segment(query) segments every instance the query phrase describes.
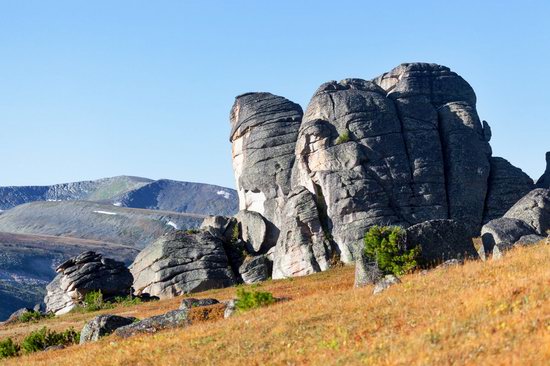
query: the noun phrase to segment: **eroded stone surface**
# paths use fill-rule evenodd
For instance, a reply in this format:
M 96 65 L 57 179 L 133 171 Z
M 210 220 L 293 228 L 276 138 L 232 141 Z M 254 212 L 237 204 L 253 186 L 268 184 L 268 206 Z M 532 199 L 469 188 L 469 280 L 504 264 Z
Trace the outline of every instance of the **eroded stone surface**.
M 191 234 L 180 231 L 176 231 L 165 235 L 147 247 L 137 256 L 130 269 L 134 277 L 134 290 L 137 295 L 147 294 L 161 298 L 168 298 L 182 294 L 235 285 L 235 277 L 229 265 L 228 259 L 222 241 L 207 232 L 202 232 Z

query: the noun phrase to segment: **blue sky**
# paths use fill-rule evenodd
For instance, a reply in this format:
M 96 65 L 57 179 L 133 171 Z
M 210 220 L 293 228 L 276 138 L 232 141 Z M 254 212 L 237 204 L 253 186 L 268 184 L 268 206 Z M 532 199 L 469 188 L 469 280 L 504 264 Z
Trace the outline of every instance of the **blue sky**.
M 477 90 L 479 115 L 492 125 L 494 155 L 503 156 L 536 179 L 544 171 L 544 152 L 550 149 L 550 89 L 550 21 L 550 1 L 503 1 L 295 1 L 14 1 L 0 0 L 0 83 L 1 163 L 0 185 L 47 184 L 127 174 L 235 186 L 231 165 L 228 115 L 235 96 L 248 91 L 266 91 L 285 96 L 305 107 L 316 88 L 325 81 L 353 77 L 370 79 L 404 62 L 421 61 L 445 64 L 463 76 Z

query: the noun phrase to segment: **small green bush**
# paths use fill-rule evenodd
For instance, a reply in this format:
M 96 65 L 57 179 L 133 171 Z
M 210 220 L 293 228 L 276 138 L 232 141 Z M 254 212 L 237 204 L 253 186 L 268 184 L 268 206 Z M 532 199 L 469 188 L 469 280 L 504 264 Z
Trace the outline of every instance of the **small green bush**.
M 34 311 L 29 311 L 24 313 L 19 317 L 19 321 L 23 323 L 32 322 L 37 322 L 42 319 L 49 318 L 50 318 L 54 316 L 52 313 L 44 314 L 41 313 L 33 310 Z
M 113 303 L 118 304 L 125 306 L 132 306 L 137 305 L 142 303 L 142 299 L 138 297 L 134 297 L 130 295 L 128 296 L 119 296 L 115 297 Z
M 381 271 L 385 274 L 393 274 L 398 276 L 411 271 L 418 266 L 417 260 L 420 254 L 420 245 L 407 251 L 405 248 L 405 231 L 399 227 L 386 227 L 374 226 L 369 230 L 364 239 L 364 254 L 370 259 L 376 262 Z
M 339 136 L 336 141 L 336 145 L 348 142 L 350 139 L 350 135 L 349 131 L 346 130 L 346 131 L 339 135 Z
M 11 338 L 7 338 L 7 339 L 0 341 L 0 359 L 17 356 L 19 353 L 20 349 L 19 345 L 14 342 Z
M 247 291 L 243 288 L 237 290 L 237 296 L 236 307 L 239 311 L 243 311 L 269 305 L 274 303 L 275 299 L 272 294 L 268 292 L 254 291 Z
M 200 229 L 192 228 L 193 229 L 189 229 L 185 230 L 185 234 L 195 234 L 200 233 Z
M 62 332 L 56 332 L 44 327 L 36 331 L 30 333 L 21 343 L 21 349 L 26 353 L 31 353 L 43 350 L 51 346 L 77 344 L 80 340 L 80 334 L 71 328 Z

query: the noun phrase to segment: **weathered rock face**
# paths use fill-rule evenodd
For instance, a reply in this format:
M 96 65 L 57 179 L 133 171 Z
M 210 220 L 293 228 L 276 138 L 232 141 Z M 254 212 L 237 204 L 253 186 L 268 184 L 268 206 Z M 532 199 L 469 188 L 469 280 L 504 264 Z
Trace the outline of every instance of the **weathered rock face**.
M 130 294 L 133 278 L 130 272 L 122 262 L 118 262 L 108 258 L 105 258 L 100 254 L 88 251 L 68 260 L 59 266 L 55 271 L 59 273 L 54 279 L 46 288 L 47 294 L 44 300 L 47 312 L 52 312 L 58 315 L 66 313 L 73 309 L 77 304 L 81 302 L 86 294 L 93 291 L 101 291 L 105 299 L 106 298 L 117 296 L 126 296 Z
M 265 217 L 269 225 L 267 241 L 265 245 L 266 250 L 275 245 L 280 225 L 279 215 L 284 203 L 284 197 L 290 190 L 290 174 L 293 163 L 296 138 L 301 121 L 303 112 L 300 106 L 284 98 L 267 93 L 249 93 L 237 97 L 231 111 L 230 117 L 232 128 L 230 140 L 232 144 L 233 165 L 241 210 L 254 211 Z
M 231 114 L 234 167 L 240 194 L 241 208 L 260 213 L 266 221 L 267 234 L 260 252 L 265 254 L 275 239 L 273 278 L 302 275 L 326 269 L 330 258 L 336 253 L 345 262 L 353 261 L 365 233 L 372 225 L 398 225 L 406 227 L 430 220 L 450 219 L 462 222 L 469 236 L 477 235 L 483 223 L 506 212 L 520 196 L 534 187 L 531 179 L 503 159 L 491 157 L 492 152 L 489 143 L 492 133 L 488 123 L 479 119 L 476 109 L 476 96 L 470 84 L 446 67 L 434 64 L 415 63 L 404 64 L 373 80 L 349 79 L 324 83 L 314 94 L 302 118 L 301 109 L 284 98 L 265 93 L 246 94 L 237 98 Z
M 533 190 L 523 197 L 511 208 L 506 213 L 502 218 L 492 220 L 483 226 L 482 231 L 482 236 L 483 246 L 481 255 L 484 260 L 488 254 L 492 254 L 495 259 L 500 258 L 505 251 L 516 245 L 526 245 L 540 242 L 549 234 L 550 226 L 550 189 L 546 189 L 539 188 Z
M 509 208 L 513 206 L 518 200 L 534 189 L 534 184 L 532 179 L 520 169 L 515 167 L 506 160 L 498 157 L 491 157 L 491 168 L 488 191 L 485 203 L 484 223 L 503 216 Z
M 298 186 L 289 196 L 283 212 L 283 223 L 279 239 L 274 251 L 273 278 L 277 279 L 310 274 L 328 269 L 332 251 L 331 244 L 323 230 L 319 212 L 316 205 L 314 196 L 306 189 Z
M 244 283 L 249 284 L 255 283 L 267 280 L 271 274 L 270 267 L 271 267 L 269 262 L 265 255 L 259 255 L 261 256 L 250 257 L 246 258 L 243 263 L 239 268 L 239 273 Z
M 183 294 L 215 288 L 219 288 L 233 285 L 235 281 L 234 275 L 231 269 L 221 240 L 206 232 L 202 232 L 191 234 L 180 231 L 176 231 L 165 235 L 146 248 L 137 256 L 130 269 L 134 277 L 133 289 L 137 295 L 147 294 L 161 298 L 167 298 Z
M 537 189 L 538 188 L 543 188 L 550 189 L 550 152 L 546 152 L 546 165 L 547 163 L 546 169 L 544 173 L 538 180 L 536 184 Z
M 547 235 L 550 228 L 550 189 L 543 189 L 539 188 L 530 192 L 522 198 L 513 206 L 507 211 L 503 217 L 521 220 L 530 226 L 534 230 L 536 234 L 543 235 Z
M 112 333 L 118 328 L 129 325 L 135 322 L 137 319 L 132 317 L 128 318 L 115 315 L 101 315 L 94 318 L 85 325 L 82 330 L 80 336 L 80 344 L 98 341 L 101 337 L 106 336 Z
M 426 265 L 445 262 L 447 260 L 454 259 L 477 258 L 478 254 L 473 244 L 471 237 L 463 224 L 454 220 L 432 220 L 414 225 L 406 229 L 407 237 L 407 246 L 412 247 L 421 246 L 421 261 Z

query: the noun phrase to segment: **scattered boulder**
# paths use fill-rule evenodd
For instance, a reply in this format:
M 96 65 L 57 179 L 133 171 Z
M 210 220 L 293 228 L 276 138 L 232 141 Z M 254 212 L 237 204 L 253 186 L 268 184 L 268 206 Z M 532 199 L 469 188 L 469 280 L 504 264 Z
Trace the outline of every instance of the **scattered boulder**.
M 233 217 L 217 216 L 207 216 L 203 221 L 199 229 L 206 231 L 215 237 L 220 239 L 225 242 L 229 242 L 233 239 L 233 235 L 234 229 L 237 224 L 237 220 Z
M 86 294 L 93 291 L 101 291 L 105 299 L 117 296 L 130 296 L 133 279 L 132 275 L 124 263 L 113 260 L 91 251 L 88 251 L 68 260 L 57 267 L 56 271 L 58 274 L 54 279 L 46 288 L 47 293 L 44 300 L 47 312 L 51 312 L 57 315 L 67 313 L 83 300 Z
M 226 302 L 226 308 L 224 314 L 224 318 L 226 319 L 232 317 L 236 312 L 236 300 L 233 299 Z
M 536 244 L 545 241 L 547 238 L 543 236 L 535 234 L 531 234 L 529 235 L 525 235 L 519 238 L 514 244 L 515 245 L 527 245 Z
M 126 338 L 140 334 L 152 334 L 161 330 L 179 327 L 184 327 L 190 324 L 188 317 L 188 310 L 175 310 L 164 314 L 151 317 L 116 329 L 115 334 L 122 338 Z
M 259 256 L 249 257 L 245 258 L 244 262 L 239 268 L 239 273 L 244 283 L 249 284 L 255 283 L 267 280 L 270 275 L 270 262 L 264 254 Z
M 235 217 L 239 224 L 241 237 L 246 244 L 247 251 L 253 254 L 259 253 L 268 249 L 263 245 L 266 244 L 267 227 L 266 222 L 261 214 L 253 211 L 241 210 Z
M 135 280 L 133 285 L 136 295 L 148 294 L 162 299 L 176 296 L 186 293 L 196 292 L 216 288 L 231 286 L 235 284 L 235 277 L 230 267 L 227 256 L 224 250 L 224 242 L 207 232 L 187 233 L 180 231 L 175 231 L 165 235 L 144 249 L 136 258 L 130 268 Z
M 464 261 L 460 259 L 449 259 L 437 266 L 437 268 L 445 268 L 452 267 L 465 264 L 464 263 Z
M 550 189 L 550 152 L 546 152 L 546 169 L 542 176 L 537 180 L 536 186 L 537 188 L 541 188 Z
M 101 337 L 109 335 L 119 328 L 134 323 L 137 319 L 132 317 L 130 318 L 114 315 L 99 315 L 94 318 L 84 326 L 80 334 L 80 344 L 98 341 Z
M 218 300 L 213 298 L 200 299 L 192 298 L 186 298 L 181 301 L 180 305 L 179 310 L 188 310 L 195 307 L 199 307 L 208 306 L 216 304 L 220 304 Z
M 371 284 L 375 284 L 383 278 L 383 274 L 376 263 L 371 261 L 362 253 L 358 254 L 355 266 L 355 282 L 354 286 L 357 288 L 363 287 Z
M 494 251 L 497 247 L 498 257 L 505 250 L 510 248 L 523 236 L 534 234 L 534 230 L 522 220 L 504 217 L 493 220 L 484 225 L 481 231 L 482 245 L 480 249 L 480 256 L 484 261 L 489 254 L 495 254 Z
M 373 294 L 375 295 L 380 293 L 384 291 L 390 287 L 397 284 L 401 283 L 401 280 L 397 277 L 393 275 L 390 274 L 385 276 L 380 280 L 377 282 L 373 290 Z
M 530 226 L 538 235 L 547 235 L 547 231 L 550 230 L 550 189 L 537 188 L 533 190 L 522 198 L 512 207 L 507 212 L 503 217 L 521 220 Z
M 478 254 L 473 244 L 471 235 L 463 224 L 454 220 L 432 220 L 414 225 L 406 229 L 406 242 L 408 248 L 412 248 L 418 245 L 421 247 L 421 265 L 427 265 L 441 263 L 447 260 L 452 259 L 478 258 Z

